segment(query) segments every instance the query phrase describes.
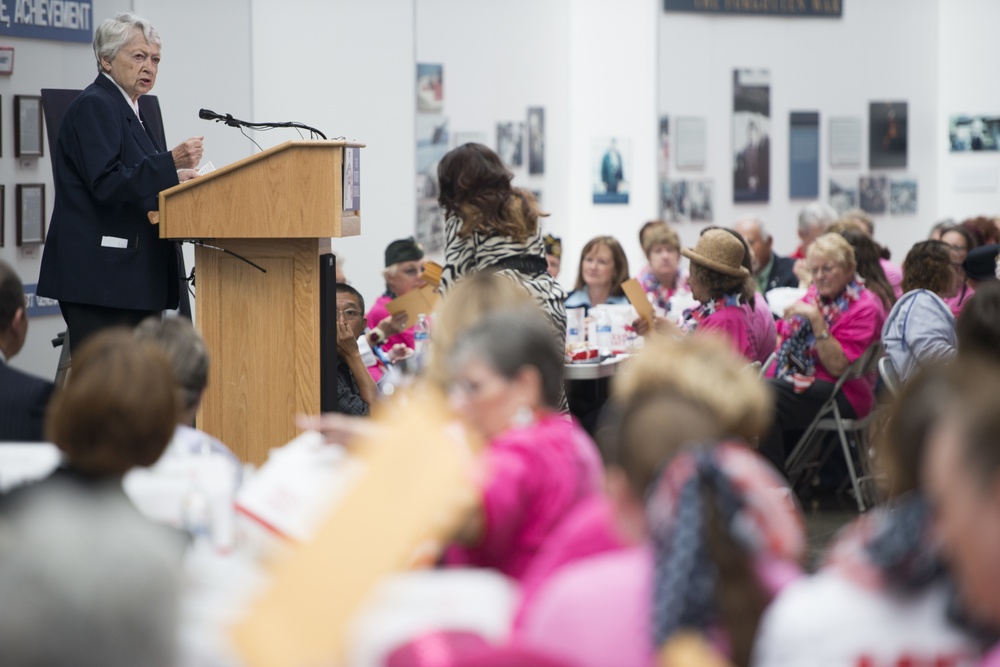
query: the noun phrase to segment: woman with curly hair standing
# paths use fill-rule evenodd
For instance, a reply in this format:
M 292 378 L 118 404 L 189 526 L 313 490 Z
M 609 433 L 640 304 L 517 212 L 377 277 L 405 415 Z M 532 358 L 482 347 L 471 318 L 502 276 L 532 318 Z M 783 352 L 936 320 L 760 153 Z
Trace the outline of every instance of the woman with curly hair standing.
M 548 272 L 543 239 L 538 219 L 545 214 L 540 211 L 535 197 L 528 191 L 510 186 L 513 176 L 495 152 L 482 144 L 468 143 L 451 150 L 439 163 L 438 172 L 440 190 L 439 203 L 445 213 L 445 263 L 441 278 L 442 289 L 446 292 L 463 276 L 480 271 L 495 271 L 520 283 L 540 305 L 553 327 L 561 344 L 565 343 L 566 315 L 563 303 L 566 297 L 564 290 Z

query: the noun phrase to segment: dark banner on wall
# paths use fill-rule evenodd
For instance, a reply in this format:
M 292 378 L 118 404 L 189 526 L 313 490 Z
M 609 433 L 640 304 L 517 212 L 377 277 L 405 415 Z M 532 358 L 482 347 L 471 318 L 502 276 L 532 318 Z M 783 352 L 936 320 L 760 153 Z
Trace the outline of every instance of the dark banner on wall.
M 819 195 L 819 112 L 790 112 L 789 146 L 789 199 L 816 199 Z
M 91 43 L 93 39 L 93 25 L 92 0 L 0 0 L 0 38 L 18 37 L 22 38 Z
M 664 0 L 664 12 L 690 12 L 729 15 L 780 16 L 795 17 L 841 17 L 843 0 Z

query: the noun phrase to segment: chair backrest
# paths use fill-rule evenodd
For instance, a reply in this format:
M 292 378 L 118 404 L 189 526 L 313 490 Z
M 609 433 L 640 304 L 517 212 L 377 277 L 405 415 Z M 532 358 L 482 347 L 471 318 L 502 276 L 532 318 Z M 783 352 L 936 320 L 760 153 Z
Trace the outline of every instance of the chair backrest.
M 877 339 L 852 363 L 848 367 L 841 375 L 836 382 L 832 396 L 836 395 L 840 390 L 844 383 L 850 380 L 868 376 L 877 371 L 878 367 L 878 360 L 882 357 L 883 349 L 881 340 Z
M 878 371 L 884 385 L 893 397 L 899 394 L 900 387 L 900 380 L 891 359 L 888 355 L 882 355 L 878 361 Z

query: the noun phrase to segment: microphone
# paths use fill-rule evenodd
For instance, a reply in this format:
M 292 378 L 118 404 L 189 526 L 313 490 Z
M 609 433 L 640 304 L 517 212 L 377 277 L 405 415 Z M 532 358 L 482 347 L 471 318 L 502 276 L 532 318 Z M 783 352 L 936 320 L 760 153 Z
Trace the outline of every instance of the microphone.
M 213 111 L 207 109 L 201 108 L 198 115 L 200 119 L 209 120 L 225 120 L 225 118 Z

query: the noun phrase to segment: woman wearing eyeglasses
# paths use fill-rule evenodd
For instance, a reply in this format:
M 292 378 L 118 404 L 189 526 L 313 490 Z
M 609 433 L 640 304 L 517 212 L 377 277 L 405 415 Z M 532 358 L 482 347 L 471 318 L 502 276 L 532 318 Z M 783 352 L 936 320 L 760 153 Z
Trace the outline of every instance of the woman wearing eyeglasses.
M 803 298 L 789 307 L 777 325 L 780 341 L 776 361 L 768 371 L 769 384 L 775 396 L 776 407 L 774 424 L 770 433 L 761 438 L 759 450 L 777 467 L 783 471 L 786 454 L 786 433 L 806 429 L 823 404 L 829 397 L 837 380 L 881 334 L 885 313 L 879 300 L 856 274 L 857 264 L 852 246 L 839 234 L 827 233 L 817 238 L 808 248 L 806 262 L 814 281 Z M 837 401 L 842 415 L 847 418 L 860 418 L 870 412 L 874 401 L 873 384 L 865 377 L 845 382 Z

